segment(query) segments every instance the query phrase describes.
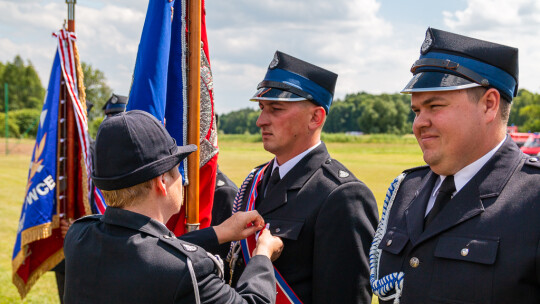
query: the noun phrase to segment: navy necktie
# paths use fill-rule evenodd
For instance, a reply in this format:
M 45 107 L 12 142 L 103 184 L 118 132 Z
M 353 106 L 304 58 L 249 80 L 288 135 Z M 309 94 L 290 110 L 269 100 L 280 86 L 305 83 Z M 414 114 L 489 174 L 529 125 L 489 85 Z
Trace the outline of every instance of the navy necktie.
M 269 194 L 271 190 L 280 180 L 279 167 L 277 167 L 273 170 L 267 185 L 266 188 L 265 196 Z
M 440 187 L 434 204 L 432 208 L 428 214 L 425 219 L 424 227 L 427 227 L 450 200 L 451 200 L 453 192 L 456 190 L 454 180 L 454 176 L 450 175 L 445 178 Z

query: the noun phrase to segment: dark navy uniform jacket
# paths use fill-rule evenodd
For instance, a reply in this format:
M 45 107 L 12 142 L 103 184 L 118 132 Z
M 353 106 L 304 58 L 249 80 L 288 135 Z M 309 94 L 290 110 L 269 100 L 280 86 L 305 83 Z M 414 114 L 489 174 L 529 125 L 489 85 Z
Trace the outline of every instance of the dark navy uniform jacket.
M 214 199 L 212 211 L 212 215 L 211 226 L 215 226 L 220 224 L 232 215 L 232 211 L 235 197 L 238 190 L 238 188 L 218 167 L 216 177 L 216 183 L 214 195 Z
M 372 192 L 340 163 L 330 157 L 323 143 L 309 153 L 284 176 L 261 201 L 257 202 L 256 208 L 270 226 L 271 233 L 282 238 L 284 246 L 281 256 L 273 263 L 303 303 L 371 303 L 371 293 L 369 285 L 369 275 L 368 254 L 378 219 L 378 214 L 376 202 Z M 247 191 L 241 210 L 245 210 L 248 195 Z M 240 260 L 235 273 L 240 271 L 244 262 Z
M 523 154 L 511 139 L 507 138 L 503 145 L 475 176 L 453 197 L 426 229 L 422 229 L 427 202 L 437 175 L 426 166 L 409 172 L 400 186 L 391 210 L 386 233 L 378 247 L 382 250 L 379 268 L 380 278 L 390 273 L 402 271 L 405 275 L 401 304 L 434 303 L 475 303 L 479 304 L 540 303 L 540 165 L 537 157 L 530 157 Z
M 196 276 L 201 303 L 272 303 L 275 299 L 275 283 L 271 261 L 265 256 L 256 256 L 249 263 L 236 291 L 229 287 L 217 276 L 214 262 L 202 248 L 186 241 L 189 240 L 208 247 L 217 246 L 217 238 L 214 231 L 210 228 L 188 234 L 179 239 L 162 224 L 143 215 L 117 208 L 108 207 L 103 216 L 89 216 L 76 221 L 70 228 L 65 238 L 66 282 L 64 298 L 65 303 L 195 303 L 193 283 L 187 265 L 187 257 L 191 260 Z
M 235 197 L 238 190 L 237 186 L 221 171 L 218 166 L 216 177 L 216 182 L 212 212 L 211 226 L 215 226 L 220 224 L 232 215 L 232 211 Z M 224 244 L 220 245 L 218 249 L 212 252 L 219 255 L 225 261 L 230 248 L 229 242 Z

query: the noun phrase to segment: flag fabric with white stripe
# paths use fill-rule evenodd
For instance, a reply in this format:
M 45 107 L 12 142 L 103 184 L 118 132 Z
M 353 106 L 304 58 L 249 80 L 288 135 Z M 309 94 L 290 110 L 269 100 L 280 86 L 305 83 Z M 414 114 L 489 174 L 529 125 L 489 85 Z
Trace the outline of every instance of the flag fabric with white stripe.
M 77 72 L 78 64 L 74 46 L 75 35 L 65 30 L 61 30 L 52 35 L 59 41 L 52 68 L 46 95 L 39 122 L 35 145 L 30 165 L 26 189 L 12 257 L 13 281 L 23 299 L 34 284 L 43 273 L 53 268 L 64 258 L 63 251 L 63 240 L 59 227 L 60 207 L 58 203 L 59 188 L 58 169 L 59 142 L 66 139 L 58 139 L 59 111 L 61 82 L 64 81 L 67 92 L 66 96 L 71 102 L 75 115 L 74 119 L 77 131 L 76 138 L 77 152 L 75 163 L 77 167 L 76 187 L 75 218 L 91 214 L 91 207 L 88 199 L 90 188 L 90 179 L 91 158 L 89 154 L 89 140 L 87 128 L 86 108 L 79 98 L 77 82 Z M 104 201 L 98 199 L 99 205 L 95 206 L 99 211 L 104 210 L 105 206 Z

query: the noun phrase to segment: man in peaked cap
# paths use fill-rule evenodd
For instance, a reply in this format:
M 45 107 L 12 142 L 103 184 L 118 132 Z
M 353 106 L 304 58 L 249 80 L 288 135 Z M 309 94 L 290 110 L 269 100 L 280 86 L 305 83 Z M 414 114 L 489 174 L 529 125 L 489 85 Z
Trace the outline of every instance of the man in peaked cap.
M 415 115 L 413 130 L 428 165 L 404 171 L 390 187 L 371 251 L 372 287 L 382 303 L 416 304 L 421 303 L 540 303 L 540 167 L 538 158 L 524 155 L 506 133 L 506 129 L 512 98 L 516 96 L 518 84 L 518 52 L 515 48 L 428 28 L 419 59 L 411 67 L 413 78 L 402 91 L 412 95 L 411 107 Z
M 106 103 L 102 108 L 106 116 L 109 116 L 117 114 L 123 112 L 125 112 L 128 101 L 128 97 L 126 96 L 119 95 L 115 94 L 112 94 L 112 95 Z
M 80 219 L 73 224 L 66 235 L 64 248 L 66 264 L 66 285 L 64 299 L 66 303 L 273 303 L 275 299 L 275 279 L 270 258 L 278 257 L 282 247 L 282 241 L 265 230 L 260 233 L 252 261 L 248 264 L 237 291 L 229 287 L 220 277 L 222 271 L 216 258 L 190 241 L 209 248 L 216 248 L 220 244 L 243 238 L 262 228 L 264 221 L 256 212 L 246 212 L 233 216 L 218 226 L 194 232 L 177 239 L 164 223 L 180 209 L 183 199 L 182 178 L 178 170 L 178 163 L 197 148 L 193 145 L 179 147 L 158 120 L 146 112 L 135 110 L 106 118 L 101 125 L 96 138 L 96 164 L 92 176 L 97 187 L 101 189 L 109 205 L 103 216 L 90 216 Z
M 369 282 L 368 252 L 378 219 L 377 206 L 372 192 L 338 161 L 330 157 L 325 145 L 320 139 L 321 131 L 332 101 L 337 75 L 324 69 L 277 51 L 262 82 L 258 86 L 258 90 L 251 100 L 257 102 L 262 110 L 256 124 L 261 130 L 264 149 L 275 155 L 271 161 L 254 169 L 248 178 L 249 182 L 240 189 L 243 196 L 239 210 L 257 209 L 269 225 L 271 233 L 282 238 L 284 243 L 284 250 L 279 259 L 274 262 L 278 283 L 277 303 L 331 303 L 372 303 Z M 242 269 L 250 249 L 249 240 L 242 247 L 241 253 L 232 254 L 233 276 L 233 285 Z

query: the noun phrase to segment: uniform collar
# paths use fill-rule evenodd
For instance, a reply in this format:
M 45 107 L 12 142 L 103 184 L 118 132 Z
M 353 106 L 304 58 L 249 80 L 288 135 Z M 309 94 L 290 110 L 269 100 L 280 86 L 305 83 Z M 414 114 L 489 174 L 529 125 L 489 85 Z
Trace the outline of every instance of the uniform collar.
M 286 162 L 280 166 L 279 164 L 278 166 L 276 159 L 274 158 L 272 170 L 269 172 L 273 172 L 276 167 L 279 168 L 280 177 L 282 180 L 284 176 L 299 162 L 310 152 L 320 145 L 321 141 L 318 142 L 318 143 L 299 154 Z
M 456 190 L 455 193 L 459 192 L 463 188 L 481 169 L 493 156 L 500 148 L 506 140 L 506 136 L 498 145 L 483 156 L 477 160 L 463 168 L 461 170 L 454 174 L 454 181 Z M 432 196 L 436 196 L 437 192 L 440 187 L 446 176 L 441 175 L 438 180 L 436 185 L 433 189 Z
M 134 212 L 129 211 L 124 209 L 112 207 L 108 206 L 101 220 L 101 221 L 107 224 L 124 227 L 143 232 L 158 237 L 164 235 L 175 236 L 165 225 L 158 221 L 144 215 Z

